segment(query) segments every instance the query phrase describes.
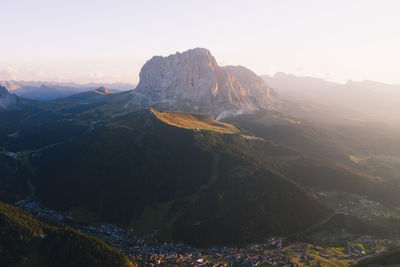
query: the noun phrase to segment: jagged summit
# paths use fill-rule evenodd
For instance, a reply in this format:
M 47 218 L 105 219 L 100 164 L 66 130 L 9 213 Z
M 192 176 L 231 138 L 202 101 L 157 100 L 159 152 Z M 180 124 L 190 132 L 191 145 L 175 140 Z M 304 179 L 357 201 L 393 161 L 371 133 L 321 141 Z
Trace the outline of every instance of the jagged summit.
M 13 91 L 21 87 L 22 85 L 21 83 L 16 81 L 11 80 L 9 81 L 0 81 L 0 88 L 1 86 L 6 88 L 7 90 L 12 91 Z
M 114 92 L 103 86 L 93 90 L 93 92 L 104 95 L 107 95 L 114 94 Z
M 241 66 L 234 66 L 220 67 L 208 49 L 201 48 L 194 48 L 181 53 L 177 53 L 166 57 L 154 56 L 143 66 L 140 72 L 140 80 L 138 85 L 131 95 L 131 99 L 128 104 L 132 104 L 148 106 L 156 105 L 162 108 L 200 113 L 218 119 L 239 114 L 252 112 L 261 108 L 268 108 L 270 101 L 270 90 L 263 80 L 253 72 Z

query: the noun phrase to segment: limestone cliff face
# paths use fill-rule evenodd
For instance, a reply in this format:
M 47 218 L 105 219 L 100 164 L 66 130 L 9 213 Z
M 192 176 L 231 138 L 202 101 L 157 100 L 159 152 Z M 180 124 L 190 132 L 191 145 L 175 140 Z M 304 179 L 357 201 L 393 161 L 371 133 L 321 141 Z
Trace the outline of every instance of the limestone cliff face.
M 0 111 L 11 107 L 15 105 L 16 103 L 16 96 L 9 93 L 9 92 L 5 87 L 1 86 L 0 87 Z
M 251 71 L 242 66 L 234 67 L 236 66 L 219 67 L 215 59 L 207 49 L 199 48 L 195 48 L 182 53 L 178 53 L 166 57 L 156 56 L 149 60 L 142 68 L 140 74 L 140 81 L 137 87 L 132 93 L 129 104 L 133 104 L 149 106 L 158 106 L 162 108 L 201 113 L 214 118 L 220 119 L 238 114 L 247 113 L 263 108 L 268 108 L 270 101 L 270 90 L 261 78 Z

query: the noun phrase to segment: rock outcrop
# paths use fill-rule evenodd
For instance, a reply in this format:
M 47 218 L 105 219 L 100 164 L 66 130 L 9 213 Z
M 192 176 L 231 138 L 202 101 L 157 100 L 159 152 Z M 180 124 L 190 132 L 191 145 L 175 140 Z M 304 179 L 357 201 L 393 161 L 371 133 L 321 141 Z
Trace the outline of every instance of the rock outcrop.
M 0 81 L 0 86 L 5 87 L 7 90 L 12 92 L 13 91 L 18 89 L 19 88 L 23 86 L 22 83 L 15 81 Z
M 264 80 L 243 66 L 233 66 L 219 67 L 215 59 L 207 49 L 197 48 L 165 57 L 156 56 L 151 59 L 141 68 L 139 85 L 131 94 L 131 98 L 127 105 L 133 104 L 145 106 L 154 106 L 162 108 L 200 113 L 218 119 L 245 113 L 249 113 L 262 108 L 268 108 L 271 102 L 270 91 Z
M 100 87 L 98 88 L 93 90 L 94 93 L 97 93 L 103 95 L 109 95 L 114 94 L 114 92 L 105 87 Z

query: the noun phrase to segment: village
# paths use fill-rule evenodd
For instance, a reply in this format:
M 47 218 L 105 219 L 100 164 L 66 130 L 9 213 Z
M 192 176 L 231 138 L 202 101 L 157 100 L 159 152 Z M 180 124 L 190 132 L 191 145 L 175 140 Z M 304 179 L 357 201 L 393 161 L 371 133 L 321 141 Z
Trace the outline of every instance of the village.
M 136 236 L 133 228 L 117 226 L 112 224 L 84 225 L 75 223 L 70 216 L 48 209 L 43 209 L 37 202 L 30 202 L 24 205 L 24 209 L 46 220 L 55 222 L 59 225 L 71 227 L 81 232 L 101 238 L 128 256 L 132 261 L 145 266 L 187 265 L 206 266 L 296 266 L 303 263 L 323 264 L 330 261 L 340 262 L 346 265 L 359 259 L 376 255 L 385 247 L 400 246 L 400 240 L 375 239 L 369 236 L 362 236 L 348 242 L 346 247 L 341 248 L 333 247 L 324 247 L 307 243 L 291 242 L 282 237 L 272 237 L 261 244 L 255 244 L 240 248 L 230 247 L 220 247 L 204 249 L 195 248 L 181 243 L 158 242 L 158 232 L 155 230 L 147 236 Z M 349 234 L 344 233 L 348 238 Z M 327 240 L 333 237 L 326 237 Z

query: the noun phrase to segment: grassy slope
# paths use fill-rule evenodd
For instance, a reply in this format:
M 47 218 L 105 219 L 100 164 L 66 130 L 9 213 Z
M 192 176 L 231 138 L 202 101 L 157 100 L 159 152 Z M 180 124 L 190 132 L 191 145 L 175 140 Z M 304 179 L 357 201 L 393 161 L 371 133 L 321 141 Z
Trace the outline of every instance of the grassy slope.
M 349 152 L 347 148 L 332 135 L 327 134 L 327 132 L 316 129 L 310 125 L 292 120 L 286 116 L 280 113 L 272 111 L 261 111 L 257 113 L 230 118 L 227 121 L 258 136 L 274 142 L 278 144 L 289 146 L 301 152 L 305 156 L 286 164 L 281 165 L 282 173 L 296 182 L 306 187 L 320 188 L 326 190 L 337 190 L 362 195 L 367 195 L 373 200 L 384 203 L 389 206 L 396 206 L 400 205 L 400 190 L 389 183 L 381 183 L 375 179 L 373 175 L 368 174 L 366 169 L 362 169 L 349 159 Z
M 400 264 L 400 248 L 395 248 L 381 254 L 375 257 L 369 258 L 362 260 L 357 264 L 353 265 L 355 266 L 360 267 L 369 267 L 390 266 L 399 266 Z
M 226 133 L 230 134 L 237 133 L 240 131 L 236 127 L 230 124 L 225 123 L 214 120 L 202 115 L 193 114 L 173 111 L 158 112 L 154 110 L 151 110 L 156 117 L 160 120 L 168 124 L 178 127 L 187 129 L 198 130 L 205 130 L 214 131 L 220 133 Z
M 288 146 L 304 153 L 309 153 L 320 156 L 333 158 L 337 159 L 341 157 L 345 154 L 346 148 L 335 139 L 335 136 L 330 135 L 325 132 L 319 131 L 315 128 L 306 122 L 298 120 L 275 111 L 264 111 L 255 112 L 257 113 L 227 118 L 226 122 L 247 130 L 257 136 L 281 145 Z

